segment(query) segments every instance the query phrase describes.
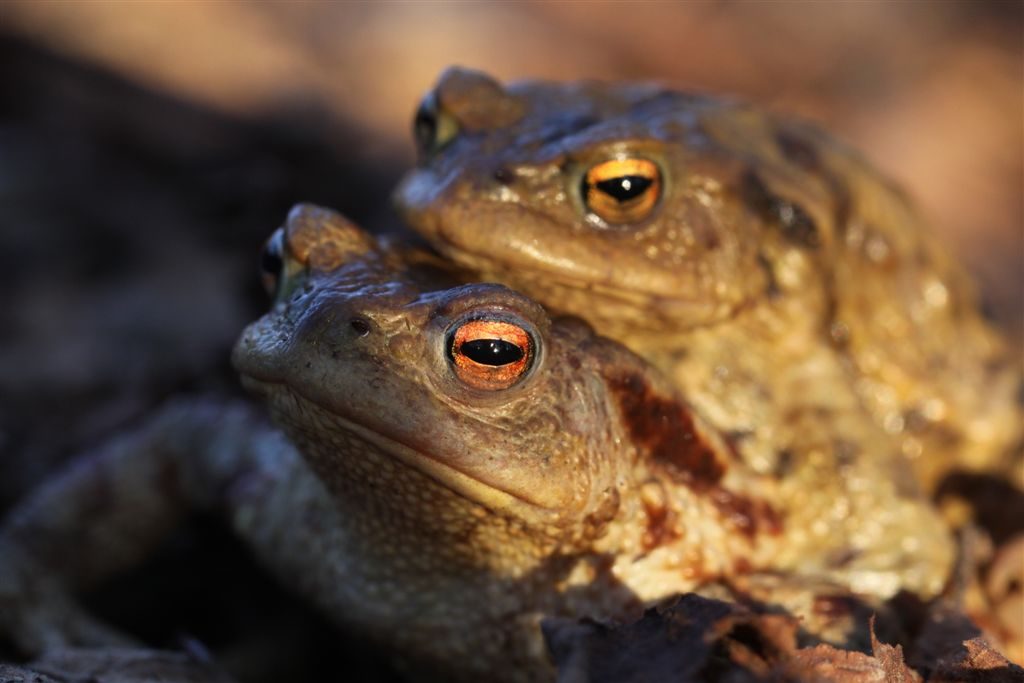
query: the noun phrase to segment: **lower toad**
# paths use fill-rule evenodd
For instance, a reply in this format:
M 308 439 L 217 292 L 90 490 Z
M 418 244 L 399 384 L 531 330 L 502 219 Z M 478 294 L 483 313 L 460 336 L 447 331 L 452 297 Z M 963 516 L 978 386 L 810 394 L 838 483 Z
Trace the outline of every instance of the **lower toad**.
M 136 564 L 190 506 L 223 509 L 235 530 L 282 580 L 342 625 L 389 647 L 421 678 L 528 681 L 554 678 L 538 625 L 546 616 L 630 619 L 643 607 L 676 594 L 767 577 L 819 584 L 882 600 L 904 589 L 926 600 L 940 594 L 950 574 L 954 547 L 940 519 L 903 474 L 898 449 L 852 396 L 829 396 L 827 419 L 809 377 L 806 401 L 793 400 L 789 429 L 807 435 L 784 473 L 763 474 L 743 463 L 728 436 L 711 429 L 668 382 L 639 357 L 574 318 L 551 319 L 537 303 L 494 283 L 452 286 L 426 256 L 383 245 L 333 212 L 301 205 L 268 245 L 267 281 L 278 297 L 272 311 L 246 329 L 232 356 L 246 386 L 263 397 L 287 439 L 241 405 L 185 403 L 170 406 L 143 428 L 84 459 L 15 509 L 0 534 L 0 624 L 27 652 L 70 643 L 99 644 L 121 638 L 68 598 L 72 590 Z M 845 452 L 842 435 L 849 429 L 866 454 Z

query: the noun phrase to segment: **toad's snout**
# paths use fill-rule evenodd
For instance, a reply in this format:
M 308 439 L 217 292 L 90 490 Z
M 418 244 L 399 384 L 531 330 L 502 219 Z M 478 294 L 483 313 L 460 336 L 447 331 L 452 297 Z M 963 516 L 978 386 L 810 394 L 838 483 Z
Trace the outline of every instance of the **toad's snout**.
M 299 324 L 296 337 L 304 347 L 301 355 L 328 363 L 339 372 L 351 364 L 366 364 L 383 367 L 395 362 L 395 341 L 409 329 L 405 317 L 395 314 L 393 306 L 395 292 L 383 292 L 380 297 L 367 297 L 361 289 L 357 297 L 347 293 L 336 293 L 324 297 L 304 318 Z

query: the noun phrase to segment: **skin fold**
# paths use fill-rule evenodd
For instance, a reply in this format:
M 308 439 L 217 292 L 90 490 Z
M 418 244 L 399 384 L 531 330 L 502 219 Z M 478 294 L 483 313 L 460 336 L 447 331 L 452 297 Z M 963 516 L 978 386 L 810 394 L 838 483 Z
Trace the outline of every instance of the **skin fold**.
M 794 439 L 791 461 L 774 469 L 753 465 L 733 435 L 717 428 L 678 387 L 648 362 L 575 317 L 553 317 L 529 297 L 497 284 L 459 284 L 463 276 L 429 254 L 381 242 L 331 211 L 300 205 L 270 242 L 264 262 L 266 284 L 276 294 L 272 310 L 245 330 L 232 355 L 245 385 L 265 400 L 280 433 L 246 406 L 206 401 L 172 403 L 144 425 L 84 458 L 15 508 L 0 530 L 0 628 L 29 653 L 67 644 L 108 644 L 122 637 L 80 610 L 73 592 L 137 564 L 190 508 L 216 509 L 280 579 L 344 627 L 393 649 L 401 665 L 418 679 L 528 681 L 554 679 L 539 627 L 543 617 L 635 619 L 642 608 L 685 591 L 744 591 L 803 615 L 809 635 L 852 644 L 865 635 L 865 624 L 812 610 L 816 596 L 849 595 L 880 602 L 905 589 L 927 600 L 940 594 L 953 571 L 954 547 L 946 527 L 910 477 L 898 440 L 880 428 L 846 383 L 819 389 L 820 377 L 836 371 L 832 350 L 792 341 L 805 363 L 776 390 L 790 395 L 783 433 Z M 479 348 L 497 349 L 503 362 L 492 366 Z

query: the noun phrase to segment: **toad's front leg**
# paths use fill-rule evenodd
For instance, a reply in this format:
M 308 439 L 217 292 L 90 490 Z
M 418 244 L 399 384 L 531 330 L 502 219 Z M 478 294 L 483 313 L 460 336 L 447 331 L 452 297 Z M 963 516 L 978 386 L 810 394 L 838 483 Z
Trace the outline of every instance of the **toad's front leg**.
M 74 593 L 139 564 L 191 510 L 232 509 L 231 490 L 249 477 L 272 478 L 293 467 L 298 458 L 266 421 L 246 404 L 196 400 L 171 402 L 134 431 L 74 460 L 69 467 L 32 493 L 11 511 L 0 530 L 0 634 L 6 635 L 25 655 L 35 655 L 56 646 L 122 644 L 131 640 L 89 614 L 74 600 Z

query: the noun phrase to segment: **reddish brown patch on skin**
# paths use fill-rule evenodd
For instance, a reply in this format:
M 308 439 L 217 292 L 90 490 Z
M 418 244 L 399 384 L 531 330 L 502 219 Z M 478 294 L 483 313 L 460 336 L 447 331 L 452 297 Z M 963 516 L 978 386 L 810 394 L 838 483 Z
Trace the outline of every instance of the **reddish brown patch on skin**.
M 852 598 L 847 596 L 829 595 L 819 595 L 814 598 L 812 606 L 812 611 L 817 615 L 831 619 L 836 619 L 852 615 L 858 603 Z
M 743 463 L 743 457 L 740 444 L 751 436 L 754 432 L 747 430 L 734 430 L 722 434 L 723 440 L 727 448 L 732 462 Z
M 648 552 L 660 546 L 669 544 L 679 539 L 682 535 L 675 523 L 674 516 L 667 506 L 649 505 L 645 501 L 644 506 L 647 518 L 647 528 L 641 541 L 644 552 Z
M 711 500 L 730 525 L 745 536 L 751 539 L 760 534 L 779 535 L 782 530 L 782 520 L 780 515 L 767 501 L 737 495 L 719 486 L 711 494 Z
M 608 524 L 615 516 L 618 512 L 620 504 L 620 495 L 617 489 L 611 488 L 605 494 L 604 500 L 599 505 L 598 509 L 586 516 L 583 521 L 583 527 L 586 531 L 586 535 L 591 538 L 596 538 L 602 535 L 607 528 Z
M 704 491 L 714 487 L 724 476 L 725 465 L 719 461 L 707 443 L 702 440 L 695 430 L 692 416 L 687 408 L 678 402 L 654 392 L 640 374 L 632 373 L 610 379 L 609 384 L 618 403 L 633 443 L 650 454 L 652 462 L 662 467 L 671 478 L 695 490 Z

